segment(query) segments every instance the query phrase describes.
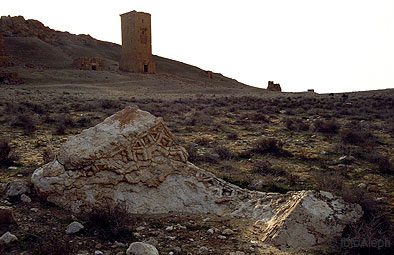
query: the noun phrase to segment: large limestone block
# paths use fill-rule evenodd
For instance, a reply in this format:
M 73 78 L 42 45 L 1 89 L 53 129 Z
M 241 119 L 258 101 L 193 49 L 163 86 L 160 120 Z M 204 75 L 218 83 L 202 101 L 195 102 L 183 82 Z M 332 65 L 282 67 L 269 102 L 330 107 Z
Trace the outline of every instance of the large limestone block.
M 263 240 L 284 247 L 307 247 L 327 242 L 332 238 L 340 235 L 346 224 L 354 222 L 362 216 L 362 211 L 359 205 L 345 203 L 342 199 L 325 192 L 303 191 L 284 194 L 258 192 L 246 190 L 226 182 L 188 162 L 186 149 L 176 143 L 174 138 L 161 118 L 157 118 L 150 114 L 135 107 L 129 107 L 109 117 L 101 123 L 84 131 L 63 144 L 55 160 L 35 170 L 32 176 L 32 181 L 38 193 L 49 201 L 77 213 L 90 211 L 96 208 L 123 205 L 131 213 L 162 213 L 175 212 L 198 213 L 212 213 L 220 215 L 239 216 L 255 219 L 263 235 Z

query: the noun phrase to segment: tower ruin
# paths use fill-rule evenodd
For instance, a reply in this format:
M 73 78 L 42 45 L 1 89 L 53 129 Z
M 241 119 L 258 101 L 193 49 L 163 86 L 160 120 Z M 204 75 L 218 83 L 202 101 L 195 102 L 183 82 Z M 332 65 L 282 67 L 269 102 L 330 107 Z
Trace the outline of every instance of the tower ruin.
M 133 11 L 127 13 L 121 14 L 122 42 L 122 52 L 119 66 L 120 70 L 138 73 L 156 73 L 156 66 L 152 56 L 151 23 L 151 15 L 147 13 Z

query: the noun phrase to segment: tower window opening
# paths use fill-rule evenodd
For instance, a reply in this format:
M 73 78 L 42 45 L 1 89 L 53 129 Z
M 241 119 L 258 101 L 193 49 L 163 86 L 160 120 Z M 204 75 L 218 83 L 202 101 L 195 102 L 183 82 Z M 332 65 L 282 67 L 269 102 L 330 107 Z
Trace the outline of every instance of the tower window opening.
M 144 72 L 147 73 L 148 71 L 148 65 L 144 64 Z

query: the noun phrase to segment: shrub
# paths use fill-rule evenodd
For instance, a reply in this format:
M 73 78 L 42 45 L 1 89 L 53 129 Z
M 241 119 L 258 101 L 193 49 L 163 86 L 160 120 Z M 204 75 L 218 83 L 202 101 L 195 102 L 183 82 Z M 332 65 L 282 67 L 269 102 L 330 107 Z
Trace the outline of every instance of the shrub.
M 322 133 L 337 133 L 340 128 L 340 124 L 335 120 L 318 120 L 314 122 L 315 130 Z
M 284 149 L 283 148 L 283 142 L 275 138 L 274 138 L 260 137 L 262 138 L 257 139 L 254 144 L 252 150 L 253 152 L 261 154 L 267 153 L 271 153 L 276 155 L 285 156 L 291 156 L 292 154 L 288 151 Z
M 18 114 L 14 119 L 11 124 L 11 126 L 16 127 L 22 127 L 26 135 L 29 135 L 35 132 L 36 128 L 35 124 L 32 118 L 27 114 Z
M 92 233 L 102 240 L 111 241 L 119 240 L 128 242 L 134 239 L 132 234 L 133 230 L 128 225 L 129 220 L 129 215 L 126 209 L 120 206 L 117 206 L 113 208 L 109 207 L 105 209 L 96 209 L 86 215 L 87 221 L 85 225 L 88 232 Z
M 228 160 L 233 158 L 234 156 L 234 154 L 226 147 L 221 145 L 216 147 L 212 150 L 212 153 L 217 154 L 221 160 Z
M 382 173 L 386 173 L 390 174 L 394 173 L 394 165 L 392 161 L 388 155 L 384 155 L 377 153 L 371 153 L 367 155 L 370 162 L 377 164 L 377 165 Z
M 188 155 L 188 160 L 193 163 L 195 163 L 197 160 L 197 150 L 196 146 L 193 145 L 195 144 L 189 143 L 188 143 L 184 145 L 184 147 L 188 153 L 189 157 Z
M 14 154 L 12 149 L 7 140 L 3 139 L 0 139 L 0 165 L 9 165 L 13 163 L 14 161 L 18 160 L 18 157 Z
M 272 166 L 272 164 L 267 160 L 256 160 L 253 165 L 252 171 L 253 173 L 262 174 L 271 174 L 276 176 L 285 175 L 287 174 L 285 170 L 283 168 L 276 166 Z
M 342 142 L 348 144 L 356 145 L 367 144 L 373 145 L 376 141 L 374 135 L 370 132 L 364 130 L 356 129 L 346 129 L 341 132 L 340 137 Z
M 213 141 L 210 138 L 206 137 L 199 137 L 195 139 L 194 142 L 199 145 L 203 146 L 207 146 L 211 144 L 210 143 Z
M 238 139 L 238 134 L 234 132 L 229 133 L 227 134 L 227 138 L 231 140 L 235 140 Z
M 286 118 L 284 121 L 286 128 L 291 131 L 305 131 L 309 130 L 309 125 L 305 123 L 302 119 L 298 118 Z
M 44 150 L 42 154 L 44 163 L 48 163 L 52 161 L 53 161 L 53 160 L 55 157 L 55 155 L 51 149 L 47 148 L 45 149 Z

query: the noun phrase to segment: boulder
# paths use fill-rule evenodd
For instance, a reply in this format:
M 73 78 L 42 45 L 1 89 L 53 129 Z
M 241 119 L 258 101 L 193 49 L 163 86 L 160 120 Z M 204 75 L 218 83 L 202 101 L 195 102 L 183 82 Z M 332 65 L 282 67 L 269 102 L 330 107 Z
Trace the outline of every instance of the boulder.
M 152 245 L 141 242 L 133 242 L 129 247 L 126 252 L 126 255 L 159 255 L 159 254 L 156 248 Z
M 197 214 L 204 213 L 242 217 L 254 219 L 264 236 L 264 240 L 284 247 L 307 247 L 328 242 L 331 238 L 339 236 L 346 225 L 358 220 L 363 213 L 359 205 L 346 203 L 340 198 L 326 192 L 307 191 L 289 192 L 285 194 L 259 192 L 246 190 L 218 178 L 214 175 L 195 166 L 187 160 L 188 155 L 184 148 L 178 144 L 162 119 L 134 107 L 127 108 L 109 117 L 99 124 L 84 131 L 80 134 L 70 138 L 62 145 L 56 158 L 51 162 L 35 170 L 32 176 L 32 181 L 38 194 L 51 202 L 76 213 L 88 212 L 98 207 L 106 208 L 119 206 L 124 206 L 129 213 L 147 214 L 176 212 Z

